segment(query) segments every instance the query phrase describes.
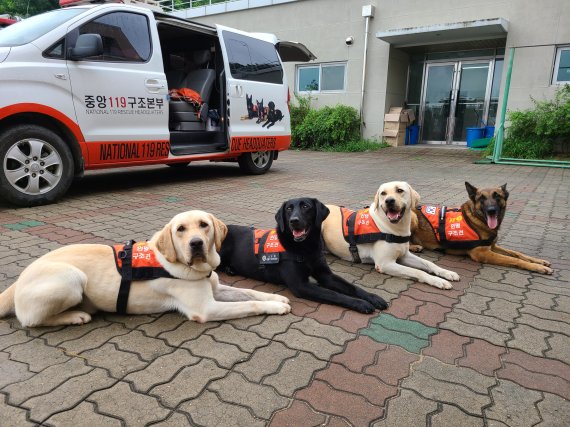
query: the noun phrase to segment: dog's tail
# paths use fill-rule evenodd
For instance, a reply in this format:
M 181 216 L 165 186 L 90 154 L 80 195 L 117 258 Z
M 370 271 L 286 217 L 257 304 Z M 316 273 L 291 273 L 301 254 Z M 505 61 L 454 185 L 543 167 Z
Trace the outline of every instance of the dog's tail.
M 0 319 L 14 313 L 15 311 L 15 304 L 14 302 L 15 286 L 13 285 L 0 294 Z

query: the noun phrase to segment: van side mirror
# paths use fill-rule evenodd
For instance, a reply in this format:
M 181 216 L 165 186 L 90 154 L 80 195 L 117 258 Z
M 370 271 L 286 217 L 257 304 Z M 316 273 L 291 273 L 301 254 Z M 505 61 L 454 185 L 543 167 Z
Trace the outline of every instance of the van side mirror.
M 101 36 L 98 34 L 81 34 L 77 39 L 76 43 L 74 48 L 69 48 L 69 60 L 80 60 L 87 57 L 98 56 L 103 54 L 103 44 Z

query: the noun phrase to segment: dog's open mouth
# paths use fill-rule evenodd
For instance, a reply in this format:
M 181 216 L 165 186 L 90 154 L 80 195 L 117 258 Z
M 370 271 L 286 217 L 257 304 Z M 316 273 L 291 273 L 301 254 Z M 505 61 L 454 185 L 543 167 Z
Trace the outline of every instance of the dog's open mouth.
M 405 210 L 405 208 L 398 210 L 393 208 L 389 208 L 384 212 L 391 223 L 396 223 L 400 221 L 404 214 Z
M 310 228 L 298 230 L 291 228 L 292 236 L 293 234 L 294 241 L 299 242 L 305 240 L 309 233 Z
M 488 213 L 486 214 L 487 226 L 491 229 L 495 229 L 498 225 L 498 217 L 497 213 Z

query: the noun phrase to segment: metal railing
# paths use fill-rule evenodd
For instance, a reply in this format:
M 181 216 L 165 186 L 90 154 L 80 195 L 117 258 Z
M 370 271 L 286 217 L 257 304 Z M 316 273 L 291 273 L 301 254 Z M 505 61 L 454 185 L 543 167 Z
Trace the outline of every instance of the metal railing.
M 171 12 L 177 10 L 182 10 L 189 9 L 206 6 L 209 6 L 222 3 L 227 3 L 236 0 L 158 0 L 162 9 L 166 12 Z

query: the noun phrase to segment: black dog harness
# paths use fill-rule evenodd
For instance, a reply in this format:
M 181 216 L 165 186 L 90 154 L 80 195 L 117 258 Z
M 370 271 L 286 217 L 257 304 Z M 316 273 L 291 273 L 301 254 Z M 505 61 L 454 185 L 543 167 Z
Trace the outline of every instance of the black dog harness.
M 166 271 L 158 261 L 155 256 L 154 251 L 149 247 L 147 242 L 141 242 L 135 243 L 132 239 L 123 245 L 116 245 L 112 246 L 115 257 L 116 266 L 118 271 L 121 276 L 121 281 L 117 300 L 116 311 L 120 314 L 126 314 L 126 310 L 128 301 L 131 284 L 133 280 L 138 281 L 151 280 L 159 278 L 175 278 L 171 274 Z
M 489 246 L 496 240 L 496 234 L 488 239 L 481 239 L 479 234 L 476 229 L 469 224 L 468 218 L 464 215 L 460 208 L 449 208 L 445 206 L 425 205 L 418 205 L 417 209 L 421 212 L 423 217 L 428 221 L 437 240 L 444 249 L 452 249 L 467 250 L 482 246 Z
M 276 264 L 283 260 L 292 260 L 296 262 L 304 262 L 305 258 L 301 255 L 292 254 L 285 249 L 278 238 L 277 231 L 274 229 L 270 230 L 256 229 L 252 229 L 253 233 L 254 249 L 254 253 L 258 258 L 260 268 L 264 268 L 265 265 Z
M 369 207 L 358 211 L 353 211 L 344 207 L 340 207 L 341 211 L 343 230 L 343 234 L 346 242 L 349 243 L 349 250 L 352 256 L 354 263 L 362 263 L 361 259 L 359 255 L 357 245 L 371 243 L 382 240 L 388 243 L 405 243 L 410 241 L 411 236 L 400 236 L 383 232 L 379 229 L 369 213 Z

